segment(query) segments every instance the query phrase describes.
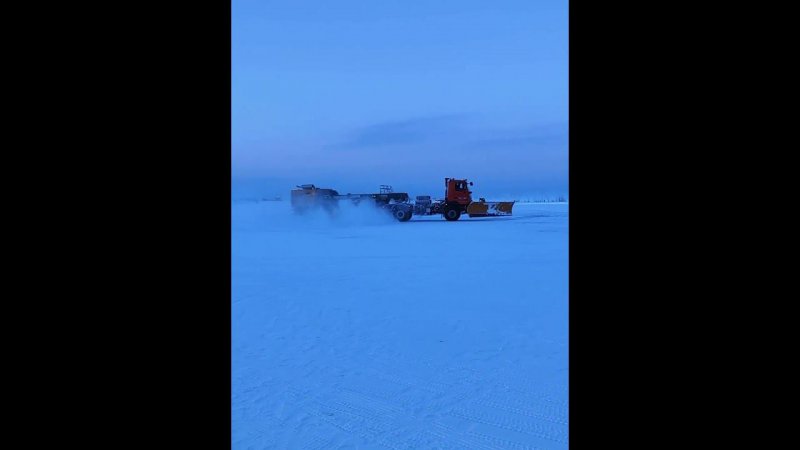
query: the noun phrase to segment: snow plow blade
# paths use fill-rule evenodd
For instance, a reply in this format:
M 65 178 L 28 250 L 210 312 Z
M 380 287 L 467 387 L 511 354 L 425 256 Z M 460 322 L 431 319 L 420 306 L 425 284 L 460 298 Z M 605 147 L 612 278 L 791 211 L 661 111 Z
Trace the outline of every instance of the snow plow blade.
M 468 205 L 466 209 L 467 214 L 471 217 L 511 216 L 512 214 L 512 209 L 515 202 L 511 201 L 512 202 L 473 202 Z

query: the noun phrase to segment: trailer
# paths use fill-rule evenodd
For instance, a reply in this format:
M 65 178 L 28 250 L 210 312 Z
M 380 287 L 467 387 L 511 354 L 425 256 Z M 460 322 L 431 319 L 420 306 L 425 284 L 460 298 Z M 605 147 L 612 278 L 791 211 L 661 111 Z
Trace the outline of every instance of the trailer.
M 339 202 L 346 200 L 358 205 L 364 202 L 370 203 L 392 215 L 397 221 L 404 222 L 410 220 L 413 214 L 413 204 L 409 203 L 408 193 L 394 192 L 390 185 L 381 185 L 378 193 L 354 194 L 341 194 L 334 189 L 326 188 L 319 188 L 312 184 L 304 184 L 291 191 L 291 204 L 295 212 L 301 214 L 311 209 L 320 208 L 332 213 L 338 209 Z

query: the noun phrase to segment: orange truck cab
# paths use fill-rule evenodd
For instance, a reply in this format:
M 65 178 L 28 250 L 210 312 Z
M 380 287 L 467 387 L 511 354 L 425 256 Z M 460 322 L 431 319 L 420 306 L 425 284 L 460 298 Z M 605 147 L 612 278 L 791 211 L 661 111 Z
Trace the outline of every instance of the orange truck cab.
M 442 213 L 447 221 L 453 221 L 458 220 L 462 213 L 467 212 L 467 206 L 472 203 L 471 192 L 468 187 L 473 184 L 464 179 L 445 178 L 445 201 L 443 206 Z
M 449 203 L 465 206 L 472 202 L 471 195 L 469 188 L 473 183 L 469 182 L 465 179 L 461 179 L 445 178 L 446 189 L 445 194 L 446 203 L 451 204 Z

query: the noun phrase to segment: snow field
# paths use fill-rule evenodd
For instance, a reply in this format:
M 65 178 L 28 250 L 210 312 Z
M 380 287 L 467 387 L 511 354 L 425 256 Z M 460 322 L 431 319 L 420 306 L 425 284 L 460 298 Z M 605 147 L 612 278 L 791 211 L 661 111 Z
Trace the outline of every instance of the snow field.
M 415 217 L 403 224 L 365 204 L 358 208 L 344 205 L 335 219 L 320 211 L 299 217 L 291 212 L 289 202 L 235 202 L 232 207 L 232 448 L 365 449 L 393 448 L 564 449 L 568 447 L 568 204 L 517 204 L 511 217 L 468 219 L 448 223 L 441 216 Z

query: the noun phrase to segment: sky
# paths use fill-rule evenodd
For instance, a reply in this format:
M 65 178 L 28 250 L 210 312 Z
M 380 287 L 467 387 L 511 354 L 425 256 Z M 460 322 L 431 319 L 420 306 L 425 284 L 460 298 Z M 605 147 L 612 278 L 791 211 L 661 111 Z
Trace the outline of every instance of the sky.
M 373 192 L 383 183 L 413 195 L 442 196 L 445 176 L 473 180 L 475 194 L 491 200 L 486 195 L 568 194 L 568 0 L 360 0 L 315 1 L 303 0 L 232 0 L 232 191 L 234 197 L 286 196 L 295 185 L 311 183 L 345 192 Z

